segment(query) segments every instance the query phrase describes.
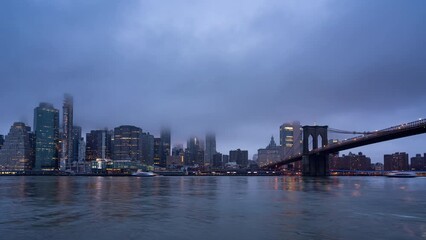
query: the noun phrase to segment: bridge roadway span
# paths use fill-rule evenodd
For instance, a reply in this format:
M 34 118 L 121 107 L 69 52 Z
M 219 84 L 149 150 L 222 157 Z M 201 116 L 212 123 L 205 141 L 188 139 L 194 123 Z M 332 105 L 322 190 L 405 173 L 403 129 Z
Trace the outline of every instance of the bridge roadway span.
M 371 144 L 392 140 L 415 135 L 426 133 L 426 119 L 422 119 L 424 120 L 420 120 L 388 128 L 365 135 L 359 136 L 336 143 L 324 146 L 324 147 L 312 150 L 308 152 L 305 156 L 309 156 L 326 154 L 337 153 L 337 152 Z M 302 160 L 303 154 L 299 154 L 294 156 L 293 156 L 276 163 L 271 164 L 261 167 L 264 169 L 276 169 L 284 165 L 285 165 Z

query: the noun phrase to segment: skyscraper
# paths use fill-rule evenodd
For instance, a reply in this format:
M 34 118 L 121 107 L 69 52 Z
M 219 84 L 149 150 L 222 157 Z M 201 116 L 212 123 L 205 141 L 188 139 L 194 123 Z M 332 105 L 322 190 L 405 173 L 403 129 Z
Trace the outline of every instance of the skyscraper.
M 34 138 L 31 132 L 31 128 L 27 126 L 21 122 L 17 122 L 12 125 L 8 134 L 5 139 L 4 145 L 0 150 L 0 169 L 5 170 L 24 171 L 32 169 L 34 161 L 34 144 L 33 140 Z
M 112 157 L 111 148 L 112 150 L 112 143 L 111 137 L 112 139 L 111 133 L 107 130 L 92 130 L 91 132 L 86 134 L 86 146 L 85 155 L 86 161 L 94 161 L 98 159 L 111 159 Z
M 203 166 L 204 164 L 204 152 L 202 144 L 197 137 L 192 137 L 188 139 L 187 144 L 187 148 L 185 152 L 185 165 L 189 165 L 190 166 L 196 165 Z
M 285 123 L 280 126 L 280 135 L 281 155 L 281 159 L 284 159 L 302 152 L 302 136 L 303 130 L 299 121 L 293 121 L 295 122 Z M 299 162 L 295 162 L 293 166 L 294 170 L 298 171 L 302 169 L 302 161 L 297 161 Z
M 34 109 L 34 127 L 36 140 L 35 145 L 35 169 L 40 170 L 57 170 L 59 166 L 59 110 L 54 108 L 52 104 L 46 103 L 40 103 L 39 106 Z
M 286 158 L 291 156 L 302 152 L 302 131 L 303 131 L 301 127 L 300 122 L 296 121 L 289 123 L 284 123 L 284 124 L 280 126 L 280 144 L 282 148 L 283 155 L 282 158 Z
M 161 147 L 160 145 L 161 150 L 161 154 L 160 161 L 159 165 L 162 167 L 166 167 L 167 157 L 170 156 L 171 152 L 171 136 L 170 129 L 166 128 L 163 128 L 161 131 L 160 140 L 161 138 Z
M 79 150 L 80 146 L 79 146 L 81 138 L 82 138 L 82 130 L 80 126 L 73 126 L 72 133 L 72 143 L 73 141 L 72 148 L 72 152 L 71 157 L 72 155 L 71 162 L 73 164 L 77 162 L 78 162 Z
M 217 153 L 216 150 L 216 138 L 214 133 L 207 133 L 205 142 L 206 140 L 204 163 L 209 165 L 213 165 L 213 155 Z
M 124 160 L 141 161 L 142 154 L 141 153 L 141 145 L 142 129 L 138 127 L 128 125 L 124 125 L 115 128 L 114 133 L 113 160 Z
M 142 133 L 141 141 L 142 153 L 142 163 L 146 165 L 153 165 L 154 163 L 154 136 L 148 133 Z
M 63 170 L 72 168 L 71 167 L 71 163 L 73 156 L 73 140 L 72 136 L 73 130 L 73 99 L 71 95 L 65 94 L 65 96 L 63 106 L 63 133 L 62 146 L 61 169 Z

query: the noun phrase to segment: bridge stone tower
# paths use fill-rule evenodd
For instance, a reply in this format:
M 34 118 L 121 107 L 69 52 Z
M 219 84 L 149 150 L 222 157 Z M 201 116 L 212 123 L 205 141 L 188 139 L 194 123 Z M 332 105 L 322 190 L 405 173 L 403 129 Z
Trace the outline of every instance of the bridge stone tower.
M 302 172 L 304 176 L 327 176 L 329 173 L 329 163 L 328 154 L 309 154 L 310 151 L 328 145 L 328 137 L 327 132 L 328 126 L 303 126 L 303 149 L 302 166 L 303 164 Z M 310 145 L 310 138 L 312 141 L 312 149 L 309 149 Z

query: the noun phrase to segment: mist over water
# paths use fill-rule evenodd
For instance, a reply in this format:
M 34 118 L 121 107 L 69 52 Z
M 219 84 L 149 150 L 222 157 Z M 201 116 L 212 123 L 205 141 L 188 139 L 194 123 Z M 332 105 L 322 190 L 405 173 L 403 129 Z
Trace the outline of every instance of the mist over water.
M 163 177 L 147 178 L 124 177 L 0 177 L 0 225 L 1 239 L 138 239 L 312 239 L 426 239 L 426 193 L 424 189 L 426 178 L 404 179 L 391 179 L 383 177 L 334 177 L 324 178 L 278 177 Z

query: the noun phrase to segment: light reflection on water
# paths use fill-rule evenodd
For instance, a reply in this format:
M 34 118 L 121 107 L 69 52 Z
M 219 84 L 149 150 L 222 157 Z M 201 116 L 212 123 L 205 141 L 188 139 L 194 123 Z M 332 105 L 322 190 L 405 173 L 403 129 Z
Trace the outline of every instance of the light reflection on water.
M 371 239 L 426 239 L 426 192 L 424 191 L 426 178 L 406 179 L 392 179 L 381 177 L 341 177 L 319 178 L 287 177 L 163 177 L 147 178 L 125 177 L 0 177 L 0 239 L 90 239 L 95 238 L 114 239 L 118 238 L 131 239 L 190 239 L 194 238 L 211 239 L 355 239 L 367 237 Z

